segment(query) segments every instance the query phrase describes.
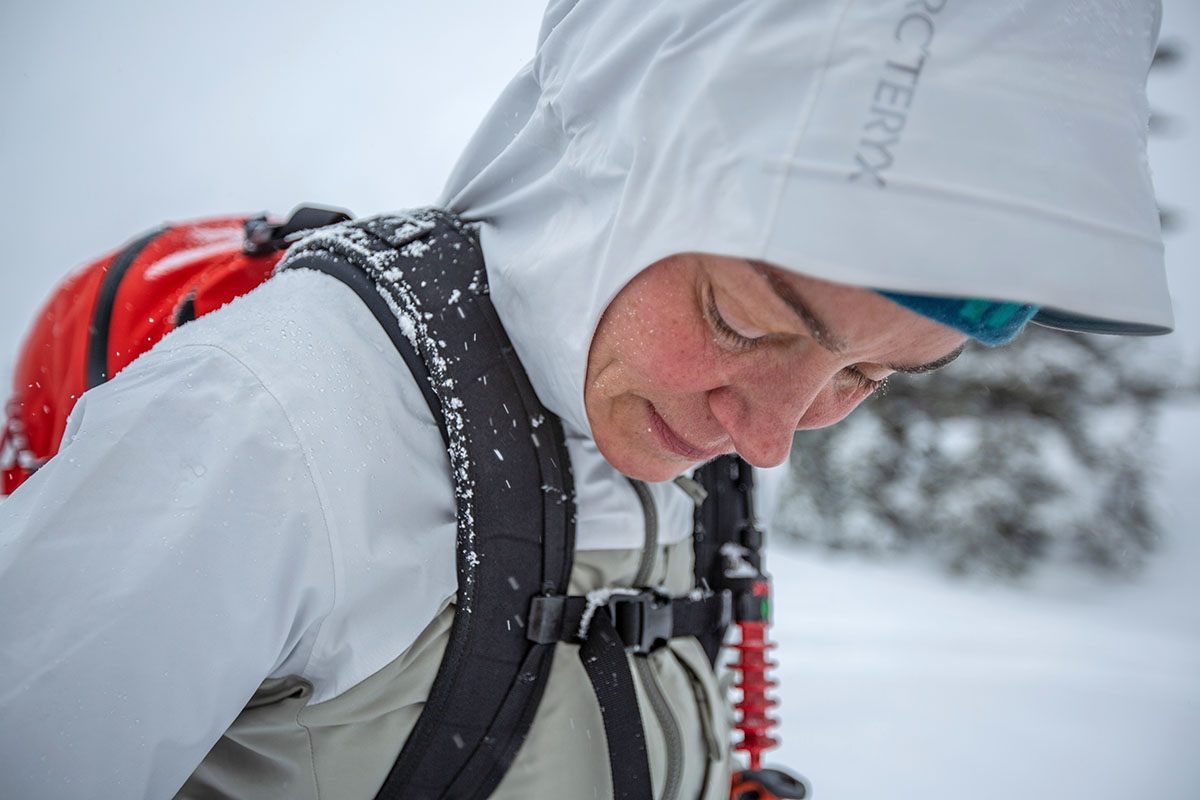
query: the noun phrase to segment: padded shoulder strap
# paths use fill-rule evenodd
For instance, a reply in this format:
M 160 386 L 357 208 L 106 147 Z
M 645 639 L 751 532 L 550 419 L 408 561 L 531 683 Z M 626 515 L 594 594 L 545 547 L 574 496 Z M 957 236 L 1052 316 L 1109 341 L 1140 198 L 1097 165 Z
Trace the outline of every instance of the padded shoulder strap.
M 533 719 L 548 674 L 554 645 L 531 642 L 526 635 L 526 617 L 533 596 L 565 592 L 574 550 L 573 489 L 561 423 L 539 403 L 489 299 L 482 256 L 475 233 L 448 212 L 429 209 L 403 215 L 378 217 L 321 229 L 290 249 L 279 269 L 313 268 L 342 279 L 361 296 L 399 349 L 424 392 L 445 439 L 455 486 L 458 524 L 458 595 L 450 640 L 427 702 L 378 798 L 483 798 L 490 794 L 511 763 Z

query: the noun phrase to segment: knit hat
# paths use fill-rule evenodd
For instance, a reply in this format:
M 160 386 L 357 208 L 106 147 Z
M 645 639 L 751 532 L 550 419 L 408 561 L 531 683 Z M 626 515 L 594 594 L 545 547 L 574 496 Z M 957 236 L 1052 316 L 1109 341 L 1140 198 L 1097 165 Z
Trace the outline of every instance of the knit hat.
M 961 331 L 989 347 L 1010 342 L 1039 311 L 1038 305 L 977 299 L 952 298 L 889 292 L 880 293 L 902 306 L 949 327 Z

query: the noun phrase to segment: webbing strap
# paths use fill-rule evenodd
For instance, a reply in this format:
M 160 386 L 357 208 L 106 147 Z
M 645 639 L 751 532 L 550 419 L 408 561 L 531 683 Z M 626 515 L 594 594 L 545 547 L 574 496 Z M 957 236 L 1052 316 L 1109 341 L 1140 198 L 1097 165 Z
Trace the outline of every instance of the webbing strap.
M 606 610 L 601 610 L 591 621 L 587 638 L 579 649 L 579 656 L 593 686 L 602 715 L 608 749 L 614 800 L 653 800 L 644 730 L 636 696 L 632 674 L 622 641 L 618 635 Z

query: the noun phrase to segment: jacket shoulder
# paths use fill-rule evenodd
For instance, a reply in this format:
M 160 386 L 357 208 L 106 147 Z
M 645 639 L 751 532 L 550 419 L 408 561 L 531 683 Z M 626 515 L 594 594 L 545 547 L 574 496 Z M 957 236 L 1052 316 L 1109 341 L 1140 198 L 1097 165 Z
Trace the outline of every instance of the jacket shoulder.
M 218 347 L 252 372 L 286 417 L 305 455 L 328 528 L 338 587 L 338 602 L 315 647 L 305 676 L 314 679 L 314 703 L 332 697 L 363 680 L 407 648 L 456 588 L 455 559 L 456 525 L 454 490 L 445 446 L 415 379 L 376 319 L 352 291 L 336 279 L 310 270 L 280 273 L 254 291 L 170 334 L 153 351 L 181 352 L 194 347 Z

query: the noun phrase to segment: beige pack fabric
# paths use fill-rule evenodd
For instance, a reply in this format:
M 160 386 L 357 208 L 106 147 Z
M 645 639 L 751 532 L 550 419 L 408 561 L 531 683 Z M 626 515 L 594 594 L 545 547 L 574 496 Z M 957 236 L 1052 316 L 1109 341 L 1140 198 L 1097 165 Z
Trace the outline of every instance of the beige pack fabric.
M 455 609 L 448 603 L 407 651 L 381 671 L 336 698 L 307 706 L 312 688 L 299 678 L 267 681 L 178 795 L 179 800 L 256 797 L 265 800 L 370 800 L 377 793 L 418 716 L 442 658 Z M 704 652 L 694 638 L 680 638 L 645 658 L 629 655 L 645 730 L 655 798 L 726 800 L 730 775 L 728 702 L 722 698 Z M 531 798 L 608 798 L 612 796 L 608 762 L 604 730 L 593 688 L 573 645 L 559 643 L 544 697 L 525 743 L 492 797 L 496 800 L 527 800 Z M 637 550 L 578 552 L 570 586 L 572 595 L 630 582 L 642 556 Z M 685 541 L 657 549 L 652 585 L 674 596 L 686 594 L 692 586 L 692 542 Z M 675 756 L 654 707 L 663 703 L 681 734 Z M 674 791 L 665 793 L 669 777 Z

